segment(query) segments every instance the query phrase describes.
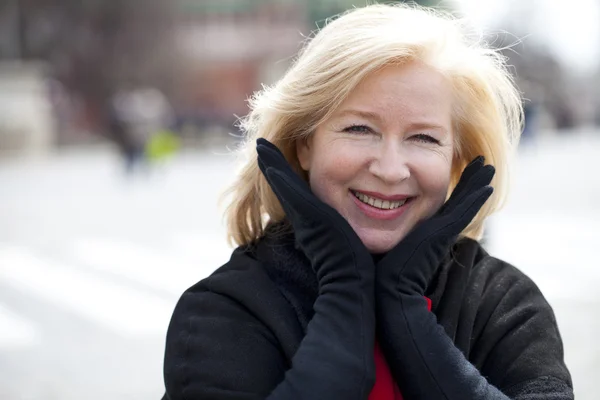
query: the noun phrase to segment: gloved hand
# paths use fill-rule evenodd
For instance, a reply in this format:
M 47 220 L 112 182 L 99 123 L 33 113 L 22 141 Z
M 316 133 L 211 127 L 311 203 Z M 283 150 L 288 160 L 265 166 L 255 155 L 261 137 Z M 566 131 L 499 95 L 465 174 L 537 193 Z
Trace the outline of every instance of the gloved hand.
M 488 383 L 456 347 L 436 320 L 435 315 L 428 311 L 424 293 L 435 271 L 460 233 L 471 221 L 492 193 L 494 189 L 489 185 L 495 173 L 494 166 L 484 164 L 484 157 L 478 157 L 466 167 L 452 195 L 435 215 L 419 224 L 394 248 L 377 263 L 376 289 L 378 338 L 393 375 L 406 400 L 417 399 L 437 400 L 508 399 L 505 395 Z
M 292 368 L 286 373 L 284 381 L 275 388 L 268 399 L 368 399 L 375 378 L 374 353 L 375 319 L 374 286 L 375 267 L 371 256 L 347 221 L 335 210 L 313 195 L 307 183 L 295 173 L 277 147 L 262 138 L 257 140 L 258 165 L 280 202 L 294 230 L 297 243 L 311 263 L 319 281 L 319 294 L 314 305 L 314 315 L 308 326 L 306 335 L 292 361 Z

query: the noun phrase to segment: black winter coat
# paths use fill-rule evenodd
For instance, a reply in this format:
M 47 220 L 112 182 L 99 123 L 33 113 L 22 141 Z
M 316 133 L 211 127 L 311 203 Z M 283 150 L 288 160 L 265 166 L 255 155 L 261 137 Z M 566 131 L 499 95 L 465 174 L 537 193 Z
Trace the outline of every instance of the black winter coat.
M 293 236 L 268 235 L 254 246 L 236 249 L 228 263 L 184 292 L 174 311 L 167 335 L 164 369 L 166 392 L 164 399 L 177 400 L 213 399 L 220 400 L 264 399 L 283 379 L 304 336 L 313 312 L 312 306 L 318 293 L 317 281 L 308 261 L 295 247 Z M 426 294 L 432 301 L 432 311 L 456 346 L 487 380 L 512 399 L 533 400 L 541 399 L 564 400 L 573 399 L 571 378 L 563 360 L 563 347 L 553 311 L 537 287 L 527 276 L 511 265 L 488 255 L 477 241 L 461 238 L 439 268 Z

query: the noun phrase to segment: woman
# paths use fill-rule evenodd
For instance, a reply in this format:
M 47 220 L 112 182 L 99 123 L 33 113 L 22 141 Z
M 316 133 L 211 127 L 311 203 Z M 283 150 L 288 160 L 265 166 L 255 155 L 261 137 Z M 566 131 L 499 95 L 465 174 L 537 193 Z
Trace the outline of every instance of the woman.
M 489 256 L 478 243 L 486 217 L 499 207 L 506 193 L 509 156 L 519 134 L 522 111 L 519 96 L 505 68 L 502 57 L 467 35 L 456 19 L 405 5 L 375 5 L 350 11 L 329 24 L 306 45 L 289 71 L 276 85 L 255 95 L 243 127 L 248 135 L 246 163 L 231 191 L 232 201 L 227 213 L 230 235 L 239 246 L 227 264 L 186 291 L 175 308 L 167 336 L 165 370 L 166 399 L 573 399 L 572 382 L 563 359 L 563 348 L 553 312 L 535 284 L 513 266 Z

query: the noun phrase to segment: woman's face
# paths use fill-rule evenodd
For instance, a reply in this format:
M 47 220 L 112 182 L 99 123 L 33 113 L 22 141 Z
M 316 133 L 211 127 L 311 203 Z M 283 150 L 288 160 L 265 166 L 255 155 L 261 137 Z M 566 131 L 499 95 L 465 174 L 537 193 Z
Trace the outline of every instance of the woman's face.
M 410 63 L 402 66 L 389 66 L 367 77 L 351 94 L 329 119 L 322 123 L 308 139 L 298 143 L 297 151 L 301 167 L 309 172 L 309 182 L 312 190 L 317 197 L 337 210 L 349 223 L 372 254 L 386 252 L 399 243 L 416 224 L 435 213 L 444 202 L 449 184 L 453 151 L 453 137 L 451 117 L 451 90 L 448 83 L 441 74 L 420 63 Z

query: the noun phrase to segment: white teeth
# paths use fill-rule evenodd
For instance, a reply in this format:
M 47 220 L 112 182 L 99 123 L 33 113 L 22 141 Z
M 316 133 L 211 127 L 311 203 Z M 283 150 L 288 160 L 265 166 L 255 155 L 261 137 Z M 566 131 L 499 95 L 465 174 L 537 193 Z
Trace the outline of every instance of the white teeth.
M 406 203 L 406 199 L 398 201 L 393 201 L 383 200 L 371 197 L 359 192 L 352 192 L 359 200 L 376 208 L 388 210 L 390 209 L 394 209 L 398 208 Z

